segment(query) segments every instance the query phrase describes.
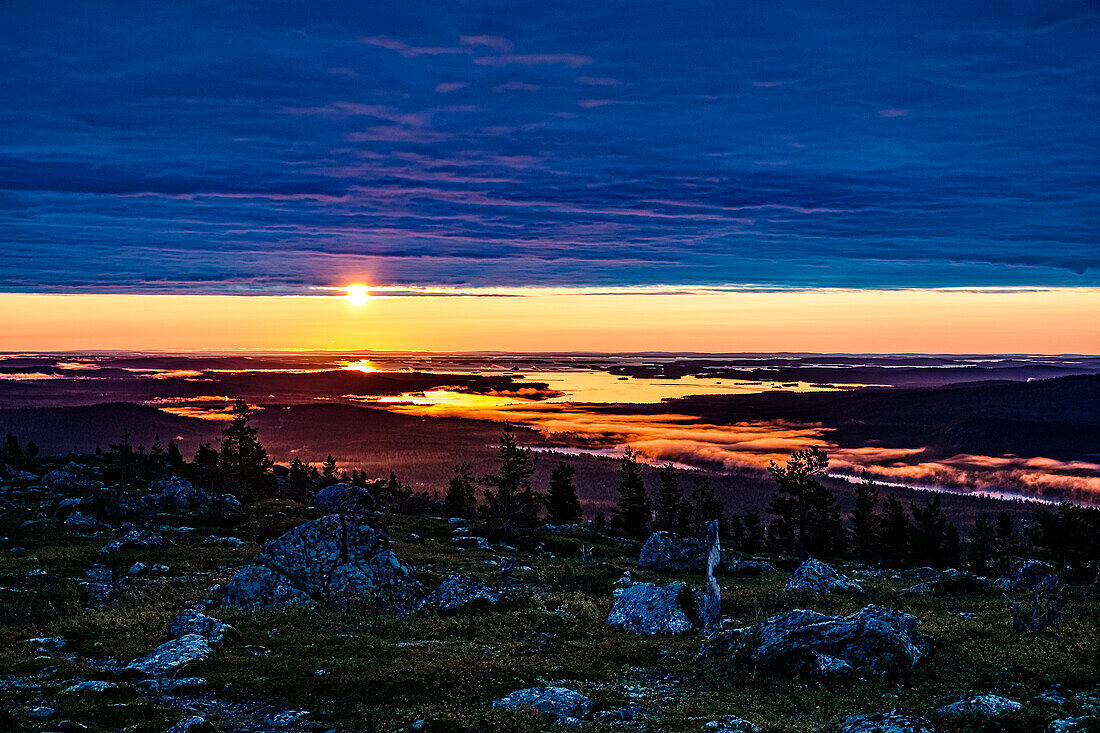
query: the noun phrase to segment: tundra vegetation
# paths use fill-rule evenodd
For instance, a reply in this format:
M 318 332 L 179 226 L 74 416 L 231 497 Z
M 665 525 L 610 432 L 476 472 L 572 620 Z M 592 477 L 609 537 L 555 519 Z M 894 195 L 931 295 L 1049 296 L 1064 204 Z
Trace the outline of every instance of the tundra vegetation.
M 771 470 L 776 486 L 772 502 L 733 515 L 707 483 L 667 465 L 648 486 L 633 452 L 619 459 L 618 502 L 610 517 L 584 523 L 570 464 L 558 463 L 546 488 L 531 482 L 536 458 L 507 428 L 501 436 L 495 470 L 479 477 L 464 463 L 438 492 L 414 491 L 393 474 L 383 478 L 342 472 L 336 462 L 273 464 L 240 402 L 220 441 L 185 459 L 173 443 L 134 447 L 126 434 L 105 452 L 45 456 L 9 435 L 0 448 L 0 730 L 177 731 L 540 731 L 565 723 L 593 731 L 853 731 L 869 730 L 1010 731 L 1095 730 L 1100 707 L 1099 512 L 1069 504 L 1037 508 L 1027 523 L 996 512 L 960 533 L 934 496 L 907 506 L 866 479 L 847 517 L 817 478 L 828 462 L 821 451 L 801 451 Z M 705 630 L 694 613 L 705 567 L 717 567 L 722 620 Z M 849 640 L 840 645 L 812 635 L 822 624 Z M 287 587 L 248 585 L 250 578 L 275 574 Z M 293 603 L 256 601 L 282 592 L 299 599 Z

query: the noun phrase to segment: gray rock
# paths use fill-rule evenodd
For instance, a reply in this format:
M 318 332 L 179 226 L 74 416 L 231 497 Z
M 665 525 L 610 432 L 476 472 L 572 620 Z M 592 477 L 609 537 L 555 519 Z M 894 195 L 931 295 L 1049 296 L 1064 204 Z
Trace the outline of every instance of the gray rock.
M 190 716 L 180 721 L 167 730 L 166 733 L 216 733 L 217 729 L 214 725 L 205 719 L 199 716 Z
M 637 634 L 677 634 L 693 631 L 701 627 L 695 610 L 697 602 L 693 593 L 686 583 L 678 582 L 663 587 L 650 583 L 639 583 L 623 589 L 616 599 L 606 622 L 608 626 L 619 628 Z
M 1057 719 L 1051 722 L 1047 729 L 1047 733 L 1095 733 L 1100 730 L 1100 718 L 1086 716 L 1081 717 Z
M 641 547 L 638 560 L 638 569 L 658 571 L 703 571 L 708 550 L 705 542 L 694 538 L 683 537 L 666 531 L 658 531 L 650 535 Z
M 541 713 L 555 716 L 559 722 L 566 722 L 572 719 L 584 719 L 591 713 L 594 705 L 589 698 L 568 688 L 560 687 L 539 687 L 518 690 L 494 702 L 493 707 L 507 709 L 529 707 Z
M 463 575 L 449 575 L 425 600 L 423 606 L 443 612 L 450 612 L 475 607 L 490 607 L 504 605 L 509 601 L 504 594 L 475 577 Z
M 298 526 L 266 545 L 262 553 L 227 583 L 224 605 L 246 607 L 286 604 L 334 603 L 358 596 L 371 596 L 389 610 L 407 610 L 418 606 L 424 597 L 424 590 L 409 565 L 388 549 L 388 540 L 381 531 L 337 515 L 329 515 Z
M 69 464 L 61 468 L 53 470 L 44 475 L 41 480 L 44 485 L 51 489 L 59 491 L 73 491 L 94 488 L 102 486 L 101 482 L 89 476 L 86 468 L 75 464 Z
M 86 532 L 94 532 L 103 529 L 106 525 L 93 517 L 89 516 L 78 511 L 74 511 L 63 522 L 64 526 L 77 531 Z
M 208 499 L 206 492 L 185 479 L 174 476 L 155 479 L 150 485 L 151 490 L 158 493 L 157 500 L 161 507 L 167 511 L 174 512 L 185 512 L 200 508 Z
M 241 516 L 243 512 L 243 506 L 240 500 L 235 496 L 231 494 L 221 494 L 211 498 L 204 503 L 203 508 L 205 514 L 215 519 L 224 520 L 228 520 L 235 519 Z
M 1053 566 L 1040 560 L 1034 559 L 1027 559 L 1015 563 L 1002 577 L 997 579 L 994 583 L 997 587 L 1005 589 L 1032 589 L 1053 582 L 1057 579 L 1057 574 Z
M 789 591 L 800 591 L 818 593 L 842 593 L 863 594 L 863 589 L 859 584 L 843 575 L 829 565 L 814 558 L 809 558 L 800 565 L 785 585 L 785 589 Z
M 474 549 L 487 550 L 493 550 L 492 546 L 487 539 L 481 537 L 471 536 L 458 536 L 451 539 L 451 544 L 459 549 L 470 550 Z
M 902 593 L 920 595 L 941 595 L 987 593 L 993 587 L 987 578 L 957 571 L 944 575 L 936 579 L 917 584 L 903 591 Z
M 33 718 L 42 719 L 53 716 L 56 712 L 56 709 L 46 706 L 36 706 L 28 709 L 27 714 Z
M 204 614 L 200 611 L 195 609 L 187 609 L 176 615 L 169 625 L 169 632 L 171 636 L 178 638 L 191 634 L 196 634 L 206 639 L 211 646 L 220 646 L 224 641 L 227 634 L 234 630 L 231 626 L 217 619 Z
M 825 671 L 820 655 L 844 662 L 855 670 L 883 673 L 896 672 L 912 668 L 927 654 L 927 640 L 916 631 L 920 619 L 892 609 L 869 605 L 854 614 L 844 617 L 831 616 L 813 611 L 797 609 L 752 626 L 714 633 L 704 643 L 699 656 L 724 658 L 754 664 L 760 669 L 780 672 L 820 674 Z
M 936 733 L 931 723 L 913 711 L 898 709 L 887 712 L 853 716 L 846 720 L 840 733 Z
M 970 718 L 984 720 L 991 719 L 1022 709 L 1021 703 L 993 694 L 986 694 L 962 700 L 943 707 L 937 711 L 940 716 L 950 719 L 959 718 Z
M 62 512 L 74 510 L 81 506 L 81 499 L 74 497 L 68 497 L 59 502 L 58 508 Z
M 85 681 L 75 684 L 63 689 L 61 692 L 66 694 L 81 693 L 101 693 L 110 690 L 117 689 L 119 686 L 115 683 L 99 680 Z
M 125 549 L 138 548 L 164 547 L 168 544 L 164 538 L 153 532 L 146 530 L 132 530 L 121 538 L 108 543 L 100 550 L 101 554 L 108 555 Z
M 160 693 L 167 693 L 199 688 L 208 685 L 207 680 L 201 677 L 187 677 L 183 678 L 165 679 L 151 678 L 143 680 L 136 683 L 138 687 Z
M 715 720 L 709 721 L 702 726 L 703 733 L 759 733 L 760 728 L 751 722 L 734 715 L 727 715 Z
M 241 548 L 246 546 L 245 542 L 239 538 L 231 536 L 226 536 L 222 537 L 213 535 L 206 538 L 199 543 L 203 546 L 215 546 L 235 548 Z
M 189 634 L 161 645 L 148 655 L 134 660 L 124 669 L 148 676 L 162 676 L 175 671 L 191 663 L 206 659 L 212 651 L 208 642 L 203 636 L 196 634 Z
M 314 498 L 312 504 L 320 511 L 327 513 L 351 515 L 358 515 L 369 514 L 378 509 L 378 502 L 374 493 L 369 489 L 345 483 L 335 483 L 321 489 Z

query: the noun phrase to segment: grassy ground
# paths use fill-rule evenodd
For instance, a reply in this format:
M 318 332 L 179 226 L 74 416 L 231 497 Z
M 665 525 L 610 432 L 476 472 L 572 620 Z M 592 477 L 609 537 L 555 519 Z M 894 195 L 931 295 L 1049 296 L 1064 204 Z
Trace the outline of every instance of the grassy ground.
M 255 729 L 255 721 L 284 710 L 309 710 L 300 729 L 393 732 L 421 718 L 441 719 L 440 731 L 537 731 L 551 726 L 534 714 L 490 710 L 488 703 L 518 688 L 548 684 L 569 686 L 593 698 L 601 710 L 632 708 L 629 724 L 604 717 L 588 730 L 699 731 L 704 722 L 732 712 L 770 731 L 834 731 L 848 715 L 902 706 L 928 712 L 963 695 L 994 692 L 1022 701 L 1057 684 L 1073 692 L 1100 693 L 1100 605 L 1080 590 L 1071 591 L 1061 624 L 1039 637 L 1014 636 L 1000 595 L 912 596 L 899 593 L 910 583 L 885 578 L 868 581 L 864 598 L 808 596 L 784 592 L 785 571 L 750 579 L 724 578 L 723 612 L 741 623 L 752 623 L 796 607 L 846 614 L 872 602 L 918 615 L 935 644 L 933 653 L 913 674 L 898 678 L 871 676 L 840 683 L 777 677 L 765 670 L 695 660 L 699 636 L 643 638 L 605 628 L 613 582 L 628 568 L 641 581 L 674 578 L 634 570 L 638 546 L 599 536 L 545 536 L 538 545 L 508 554 L 529 569 L 516 572 L 512 591 L 517 600 L 506 609 L 442 616 L 428 611 L 402 615 L 379 614 L 367 605 L 330 609 L 275 608 L 252 612 L 228 608 L 214 612 L 237 629 L 231 640 L 208 660 L 187 669 L 183 675 L 204 677 L 207 685 L 175 697 L 151 696 L 130 684 L 99 694 L 64 694 L 59 691 L 79 679 L 121 680 L 111 670 L 167 640 L 167 623 L 178 610 L 207 596 L 212 584 L 222 582 L 256 553 L 262 542 L 313 516 L 301 506 L 276 501 L 253 505 L 235 527 L 206 527 L 187 517 L 167 520 L 196 529 L 165 534 L 176 544 L 163 548 L 127 550 L 104 558 L 97 551 L 117 530 L 91 537 L 68 532 L 53 513 L 59 497 L 42 493 L 19 498 L 0 523 L 0 729 L 107 731 L 160 731 L 212 699 L 219 700 L 223 730 Z M 447 542 L 451 527 L 440 518 L 386 517 L 396 551 L 415 566 L 429 588 L 450 572 L 472 573 L 499 584 L 495 552 L 454 550 Z M 121 578 L 106 606 L 87 610 L 81 583 L 86 569 L 101 562 Z M 1074 710 L 1026 705 L 1022 711 L 985 729 L 1031 732 Z M 249 543 L 241 549 L 198 546 L 210 534 L 238 536 Z M 168 574 L 128 576 L 126 570 L 136 561 L 168 565 Z M 63 648 L 39 650 L 28 638 L 64 636 Z M 31 718 L 27 710 L 42 704 L 58 711 L 47 721 Z M 940 731 L 983 730 L 944 722 Z M 43 520 L 26 528 L 23 522 L 44 514 Z

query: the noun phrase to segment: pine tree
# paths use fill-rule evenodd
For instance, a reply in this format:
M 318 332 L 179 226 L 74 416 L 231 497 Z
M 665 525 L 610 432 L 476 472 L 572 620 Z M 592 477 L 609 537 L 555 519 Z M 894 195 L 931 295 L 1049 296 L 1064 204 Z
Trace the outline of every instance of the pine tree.
M 769 513 L 787 524 L 793 537 L 793 546 L 787 549 L 795 551 L 801 559 L 806 559 L 811 553 L 828 554 L 837 553 L 843 546 L 843 530 L 835 495 L 815 478 L 828 466 L 827 455 L 816 447 L 793 452 L 784 467 L 772 461 L 768 469 L 777 483 L 777 488 L 768 508 Z
M 883 504 L 881 527 L 879 539 L 884 564 L 888 567 L 901 567 L 909 561 L 910 549 L 911 523 L 904 507 L 895 495 L 891 494 L 887 496 Z
M 966 557 L 968 566 L 971 571 L 980 575 L 988 575 L 992 573 L 997 551 L 997 541 L 996 530 L 985 517 L 979 517 L 975 522 L 968 538 Z
M 879 489 L 867 473 L 864 473 L 863 480 L 856 488 L 855 506 L 849 516 L 852 527 L 853 545 L 859 561 L 866 565 L 870 564 L 879 556 L 879 545 L 881 518 L 878 513 Z
M 328 486 L 332 484 L 337 483 L 338 479 L 337 466 L 335 458 L 329 453 L 326 458 L 322 463 L 321 475 L 322 487 Z
M 258 429 L 250 425 L 251 418 L 249 407 L 243 399 L 237 399 L 232 406 L 232 418 L 220 437 L 219 468 L 224 488 L 246 500 L 251 500 L 270 493 L 271 485 L 269 473 L 273 464 L 257 437 Z
M 468 462 L 463 462 L 455 467 L 454 473 L 449 482 L 445 496 L 445 503 L 448 516 L 469 519 L 473 517 L 477 509 L 475 479 L 471 466 Z
M 685 525 L 686 513 L 685 499 L 679 483 L 675 466 L 671 462 L 661 465 L 658 476 L 658 483 L 654 505 L 654 530 L 666 531 L 676 533 L 684 533 L 686 529 Z
M 507 425 L 501 435 L 497 457 L 498 473 L 484 475 L 480 481 L 486 486 L 484 510 L 494 536 L 510 539 L 537 526 L 540 499 L 532 488 L 531 480 L 535 466 L 535 459 L 531 450 L 518 445 L 511 426 Z
M 287 491 L 292 498 L 298 501 L 307 501 L 310 496 L 310 479 L 308 467 L 299 457 L 295 456 L 290 463 L 288 467 L 287 482 Z
M 21 468 L 24 464 L 26 457 L 22 449 L 16 436 L 11 433 L 7 433 L 2 449 L 0 449 L 0 462 L 3 462 L 16 469 Z
M 914 503 L 910 505 L 913 521 L 911 549 L 913 562 L 937 568 L 944 568 L 943 549 L 947 524 L 947 519 L 942 510 L 939 495 L 925 501 L 924 506 L 919 506 Z
M 123 429 L 119 443 L 109 445 L 111 455 L 118 469 L 120 477 L 120 484 L 124 490 L 127 486 L 127 476 L 130 465 L 133 462 L 134 454 L 131 442 L 131 435 L 129 429 Z
M 178 474 L 184 470 L 186 463 L 180 451 L 179 447 L 175 441 L 170 441 L 167 448 L 166 455 L 166 462 L 170 470 L 174 473 Z
M 741 544 L 741 550 L 748 554 L 756 554 L 762 550 L 765 542 L 765 529 L 762 523 L 759 510 L 753 507 L 743 513 L 741 523 L 742 521 L 743 532 Z
M 954 568 L 959 566 L 962 553 L 962 545 L 959 533 L 954 523 L 949 522 L 945 530 L 942 557 L 945 566 Z
M 160 437 L 158 432 L 155 436 L 149 451 L 149 462 L 152 476 L 154 479 L 160 476 L 161 472 L 166 468 L 166 452 L 163 447 Z
M 217 468 L 219 458 L 217 450 L 208 443 L 200 443 L 192 462 L 193 480 L 205 491 L 209 494 L 213 494 L 216 490 Z
M 640 540 L 647 536 L 651 518 L 650 506 L 636 453 L 628 447 L 619 462 L 616 480 L 616 486 L 618 497 L 617 505 L 613 508 L 611 523 L 612 527 L 627 537 Z
M 720 536 L 729 537 L 729 529 L 725 503 L 714 490 L 709 480 L 696 477 L 690 499 L 690 530 L 693 535 L 701 538 L 705 537 L 707 522 L 718 520 Z
M 577 489 L 574 481 L 575 471 L 573 466 L 564 462 L 559 462 L 551 473 L 549 481 L 549 489 L 547 498 L 548 522 L 552 524 L 573 524 L 578 522 L 583 518 L 583 514 L 577 493 Z

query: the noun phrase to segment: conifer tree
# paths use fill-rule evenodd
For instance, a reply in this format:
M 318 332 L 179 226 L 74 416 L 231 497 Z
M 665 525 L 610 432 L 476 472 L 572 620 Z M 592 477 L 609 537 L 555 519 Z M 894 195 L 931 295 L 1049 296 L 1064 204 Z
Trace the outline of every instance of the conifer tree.
M 925 501 L 923 507 L 911 502 L 911 512 L 913 519 L 913 526 L 911 536 L 911 552 L 913 562 L 937 568 L 944 567 L 943 547 L 946 537 L 947 519 L 942 510 L 939 495 Z
M 232 419 L 223 431 L 220 439 L 219 462 L 218 466 L 224 488 L 248 501 L 270 493 L 269 473 L 273 463 L 258 440 L 258 429 L 250 425 L 251 417 L 249 407 L 243 399 L 237 399 L 232 406 Z
M 654 505 L 654 530 L 682 533 L 686 530 L 686 517 L 688 508 L 680 485 L 675 467 L 670 462 L 661 466 L 658 475 L 658 483 Z
M 455 467 L 454 473 L 449 482 L 445 496 L 445 503 L 448 516 L 469 519 L 473 517 L 477 509 L 475 478 L 469 462 L 463 462 Z
M 573 524 L 578 522 L 584 517 L 577 493 L 577 489 L 574 481 L 575 471 L 573 466 L 564 462 L 559 462 L 551 472 L 547 500 L 548 522 L 552 524 Z
M 990 575 L 993 571 L 997 550 L 997 537 L 995 527 L 984 517 L 979 517 L 974 523 L 968 539 L 966 554 L 967 563 L 970 570 L 978 575 Z
M 911 523 L 904 507 L 900 500 L 891 493 L 883 502 L 882 519 L 880 529 L 879 542 L 884 563 L 888 567 L 901 567 L 909 561 L 910 551 Z
M 695 478 L 690 498 L 690 532 L 701 539 L 705 536 L 707 522 L 718 520 L 720 536 L 729 537 L 729 524 L 727 519 L 725 502 L 720 498 L 713 488 L 710 481 L 704 478 Z
M 507 425 L 501 435 L 500 444 L 497 455 L 497 473 L 484 475 L 480 482 L 489 487 L 484 495 L 485 503 L 483 508 L 493 534 L 499 538 L 510 539 L 537 526 L 540 499 L 533 490 L 531 480 L 535 466 L 535 459 L 531 450 L 518 445 L 511 426 Z
M 879 498 L 879 488 L 866 472 L 856 490 L 855 505 L 849 516 L 852 528 L 853 547 L 860 562 L 867 565 L 878 559 L 881 518 L 878 512 Z
M 616 482 L 616 488 L 619 494 L 617 504 L 613 511 L 611 523 L 613 528 L 629 538 L 642 539 L 647 535 L 651 518 L 650 506 L 636 453 L 628 447 L 619 461 Z
M 322 488 L 338 482 L 337 464 L 335 458 L 329 453 L 326 458 L 322 463 L 321 476 Z
M 300 501 L 307 501 L 311 492 L 309 471 L 307 466 L 299 457 L 295 456 L 290 463 L 288 467 L 287 482 L 287 491 L 293 499 Z
M 765 542 L 765 529 L 762 523 L 759 510 L 754 507 L 744 511 L 741 519 L 742 531 L 741 550 L 748 554 L 756 554 L 762 550 Z
M 772 461 L 768 469 L 777 483 L 777 488 L 768 509 L 769 513 L 788 524 L 793 541 L 792 549 L 801 559 L 805 559 L 812 553 L 829 554 L 838 552 L 843 547 L 842 526 L 835 497 L 831 491 L 817 480 L 817 476 L 828 466 L 827 455 L 816 447 L 793 452 L 784 467 Z

